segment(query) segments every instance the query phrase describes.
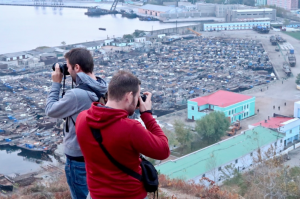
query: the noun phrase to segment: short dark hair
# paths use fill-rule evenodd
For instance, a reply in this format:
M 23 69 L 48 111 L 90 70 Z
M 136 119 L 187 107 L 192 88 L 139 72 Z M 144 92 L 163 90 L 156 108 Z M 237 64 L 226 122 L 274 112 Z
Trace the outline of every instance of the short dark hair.
M 139 86 L 141 83 L 139 79 L 131 73 L 126 71 L 121 70 L 114 74 L 114 75 L 109 83 L 108 90 L 108 97 L 110 100 L 121 101 L 125 94 L 129 92 L 132 92 L 134 96 L 135 96 L 139 89 Z
M 83 72 L 88 73 L 92 73 L 94 68 L 94 64 L 92 55 L 91 55 L 90 51 L 84 48 L 76 48 L 72 49 L 64 55 L 65 59 L 68 59 L 70 64 L 74 70 L 76 64 L 78 64 L 81 68 Z

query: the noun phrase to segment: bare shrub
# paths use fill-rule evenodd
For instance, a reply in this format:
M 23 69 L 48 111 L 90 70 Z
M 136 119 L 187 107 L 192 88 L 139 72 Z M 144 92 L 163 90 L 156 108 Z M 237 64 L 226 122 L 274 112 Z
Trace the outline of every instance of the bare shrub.
M 206 181 L 209 185 L 208 187 L 201 184 L 197 184 L 193 181 L 187 182 L 183 180 L 179 179 L 171 179 L 167 177 L 164 175 L 160 175 L 159 177 L 160 187 L 165 188 L 177 190 L 177 191 L 197 197 L 209 199 L 238 199 L 240 195 L 236 194 L 233 194 L 229 192 L 220 189 L 215 183 L 215 182 L 207 178 L 202 178 L 201 181 Z

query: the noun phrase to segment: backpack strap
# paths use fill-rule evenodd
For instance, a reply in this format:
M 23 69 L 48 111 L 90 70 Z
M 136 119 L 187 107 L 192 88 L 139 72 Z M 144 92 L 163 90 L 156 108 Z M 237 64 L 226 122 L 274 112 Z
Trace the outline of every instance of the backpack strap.
M 100 130 L 101 129 L 98 129 L 90 128 L 93 135 L 93 136 L 98 143 L 100 147 L 103 151 L 104 153 L 111 162 L 118 168 L 125 173 L 140 181 L 142 181 L 142 175 L 141 175 L 130 169 L 121 164 L 112 157 L 106 149 L 102 143 L 103 140 L 102 137 Z
M 89 84 L 82 83 L 80 84 L 75 88 L 77 88 L 88 91 L 95 93 L 97 96 L 99 101 L 102 99 L 100 98 L 105 99 L 105 95 L 103 94 L 99 91 L 95 90 L 88 85 Z
M 75 124 L 76 124 L 73 118 L 72 117 L 71 115 L 70 117 L 74 125 L 75 128 Z
M 105 95 L 101 93 L 100 92 L 93 89 L 87 84 L 81 83 L 83 84 L 79 84 L 76 88 L 77 88 L 88 91 L 92 92 L 96 94 L 98 98 L 98 101 L 103 104 L 107 103 L 106 102 L 106 93 Z M 71 117 L 73 116 L 69 116 L 67 119 L 66 126 L 66 130 L 67 128 L 66 132 L 69 132 L 69 127 L 68 122 L 69 124 L 69 119 L 70 117 L 72 121 L 75 127 L 75 123 L 76 124 L 73 118 Z

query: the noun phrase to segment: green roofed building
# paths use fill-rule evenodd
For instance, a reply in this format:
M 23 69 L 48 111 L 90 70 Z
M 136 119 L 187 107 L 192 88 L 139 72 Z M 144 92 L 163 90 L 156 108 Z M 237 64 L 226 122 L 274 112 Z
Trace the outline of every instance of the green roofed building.
M 276 151 L 277 154 L 282 151 L 284 147 L 282 140 L 284 136 L 282 133 L 271 130 L 261 126 L 259 126 L 252 129 L 245 131 L 238 135 L 220 142 L 182 157 L 177 159 L 165 162 L 156 166 L 156 168 L 160 173 L 172 178 L 176 178 L 186 180 L 192 180 L 196 183 L 199 183 L 199 181 L 202 177 L 206 177 L 217 182 L 222 181 L 222 170 L 227 164 L 241 171 L 251 167 L 253 163 L 253 157 L 257 157 L 258 149 L 260 149 L 262 155 L 272 146 Z

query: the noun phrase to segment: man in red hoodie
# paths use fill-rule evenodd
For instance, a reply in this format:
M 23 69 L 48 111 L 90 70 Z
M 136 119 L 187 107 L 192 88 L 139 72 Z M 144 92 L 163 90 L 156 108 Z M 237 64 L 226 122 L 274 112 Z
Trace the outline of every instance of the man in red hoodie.
M 165 159 L 169 156 L 170 152 L 167 138 L 160 127 L 152 116 L 151 109 L 152 104 L 151 99 L 151 93 L 147 92 L 143 93 L 148 96 L 144 103 L 140 96 L 140 82 L 137 77 L 130 73 L 125 71 L 120 71 L 114 75 L 109 84 L 108 91 L 108 100 L 105 106 L 96 102 L 92 104 L 91 108 L 80 113 L 76 121 L 76 131 L 78 141 L 85 159 L 87 175 L 87 180 L 88 186 L 92 199 L 115 199 L 119 198 L 126 199 L 141 199 L 145 198 L 147 194 L 142 182 L 130 176 L 119 169 L 108 159 L 93 136 L 90 128 L 100 129 L 103 140 L 102 143 L 106 149 L 114 159 L 128 168 L 142 175 L 139 155 L 142 154 L 151 158 L 161 160 Z M 141 117 L 146 127 L 146 130 L 139 121 L 127 118 L 134 113 L 137 106 L 138 100 Z

